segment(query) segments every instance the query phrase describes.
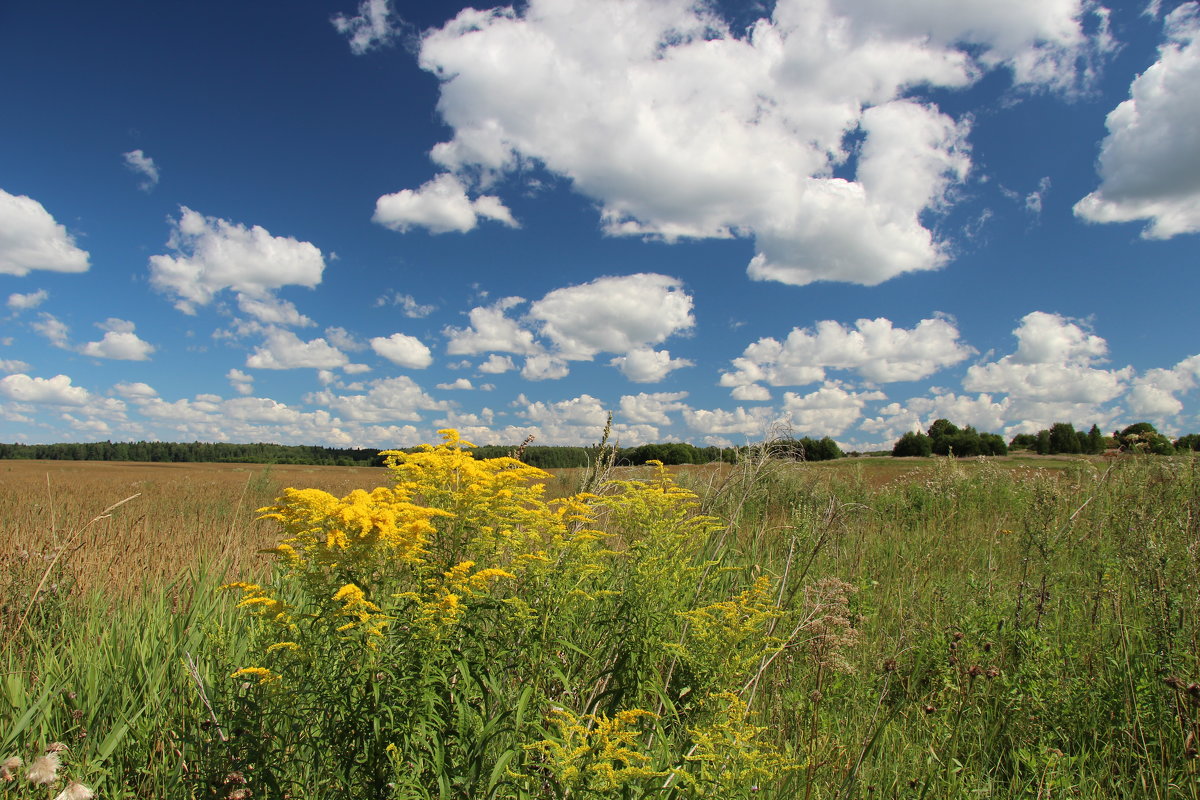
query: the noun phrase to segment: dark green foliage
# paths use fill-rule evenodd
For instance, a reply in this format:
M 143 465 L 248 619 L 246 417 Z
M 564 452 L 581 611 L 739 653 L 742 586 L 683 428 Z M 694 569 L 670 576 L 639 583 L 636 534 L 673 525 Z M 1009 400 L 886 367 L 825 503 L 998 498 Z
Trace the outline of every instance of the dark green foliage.
M 1049 430 L 1050 453 L 1060 453 L 1075 454 L 1083 452 L 1078 434 L 1071 423 L 1065 422 L 1055 422 Z
M 780 457 L 789 458 L 799 461 L 819 461 L 832 460 L 842 457 L 843 453 L 835 442 L 828 436 L 818 440 L 806 436 L 800 439 L 787 439 L 773 443 Z
M 1140 422 L 1129 426 L 1114 434 L 1114 438 L 1121 449 L 1126 451 L 1148 453 L 1159 455 L 1170 455 L 1175 452 L 1175 448 L 1167 437 L 1157 432 L 1153 425 L 1148 422 Z
M 1193 433 L 1181 437 L 1175 441 L 1174 446 L 1177 451 L 1200 451 L 1200 434 Z
M 1013 449 L 1036 450 L 1038 437 L 1037 434 L 1023 433 L 1015 435 L 1009 443 L 1009 447 Z
M 958 427 L 948 420 L 943 418 L 935 421 L 929 428 L 928 435 L 935 440 L 959 433 Z
M 36 445 L 0 443 L 0 459 L 26 459 L 151 462 L 262 463 L 361 466 L 382 466 L 379 450 L 372 448 L 333 448 L 263 443 L 245 444 L 202 442 L 181 443 L 140 441 L 136 442 L 119 442 L 106 441 L 90 443 L 63 443 Z
M 911 456 L 926 457 L 932 455 L 932 438 L 922 432 L 910 432 L 903 435 L 895 444 L 892 451 L 893 457 L 907 457 Z

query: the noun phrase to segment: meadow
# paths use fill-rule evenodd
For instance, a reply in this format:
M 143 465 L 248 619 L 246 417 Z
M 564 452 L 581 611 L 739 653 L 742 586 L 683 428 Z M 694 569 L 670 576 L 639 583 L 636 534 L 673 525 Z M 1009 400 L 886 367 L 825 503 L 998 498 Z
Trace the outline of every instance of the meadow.
M 114 798 L 1043 798 L 1196 798 L 1200 689 L 1200 478 L 1195 457 L 1090 459 L 851 459 L 812 465 L 762 459 L 730 466 L 539 473 L 507 460 L 474 462 L 450 441 L 390 468 L 0 461 L 0 661 L 0 753 L 3 797 Z

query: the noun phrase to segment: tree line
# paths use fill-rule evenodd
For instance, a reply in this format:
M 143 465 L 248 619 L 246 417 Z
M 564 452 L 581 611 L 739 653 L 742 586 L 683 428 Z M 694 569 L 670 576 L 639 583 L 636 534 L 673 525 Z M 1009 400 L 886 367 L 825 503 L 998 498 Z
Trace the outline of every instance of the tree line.
M 1094 423 L 1087 432 L 1077 431 L 1071 422 L 1058 422 L 1036 433 L 1017 434 L 1006 444 L 998 434 L 980 433 L 969 425 L 961 429 L 946 419 L 938 419 L 930 427 L 928 433 L 917 431 L 906 433 L 893 446 L 892 456 L 908 456 L 953 455 L 963 457 L 986 455 L 1006 455 L 1010 450 L 1028 450 L 1043 455 L 1066 454 L 1100 454 L 1110 449 L 1164 455 L 1200 450 L 1200 434 L 1188 434 L 1173 441 L 1159 432 L 1148 422 L 1138 422 L 1105 436 Z

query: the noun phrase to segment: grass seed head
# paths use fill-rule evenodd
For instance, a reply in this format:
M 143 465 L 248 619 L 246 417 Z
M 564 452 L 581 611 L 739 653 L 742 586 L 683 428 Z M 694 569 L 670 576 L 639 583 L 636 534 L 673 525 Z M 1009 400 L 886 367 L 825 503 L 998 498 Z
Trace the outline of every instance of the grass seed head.
M 55 800 L 92 800 L 95 796 L 93 790 L 81 783 L 75 781 L 71 781 L 60 794 L 56 796 Z
M 23 763 L 21 758 L 16 755 L 5 760 L 0 766 L 0 779 L 7 781 L 11 781 L 15 779 L 15 772 Z

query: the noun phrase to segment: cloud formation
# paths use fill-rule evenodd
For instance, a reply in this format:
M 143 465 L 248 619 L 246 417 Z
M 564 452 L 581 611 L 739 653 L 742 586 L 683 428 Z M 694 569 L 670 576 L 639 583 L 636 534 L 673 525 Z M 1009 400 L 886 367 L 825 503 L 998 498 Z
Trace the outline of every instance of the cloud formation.
M 303 368 L 329 369 L 346 366 L 349 361 L 347 356 L 323 338 L 318 338 L 305 342 L 289 330 L 272 329 L 268 333 L 265 341 L 245 360 L 248 368 L 277 370 Z
M 338 32 L 348 37 L 350 48 L 355 55 L 361 55 L 388 44 L 394 39 L 398 32 L 390 20 L 391 12 L 389 0 L 362 0 L 359 5 L 357 15 L 349 16 L 340 13 L 333 16 L 329 21 Z
M 140 149 L 136 149 L 122 154 L 124 162 L 127 168 L 144 177 L 138 188 L 149 193 L 159 182 L 159 172 L 155 162 Z
M 110 317 L 106 322 L 97 324 L 105 333 L 101 340 L 86 343 L 80 347 L 79 352 L 84 355 L 102 359 L 146 361 L 156 348 L 136 335 L 134 322 Z
M 1200 231 L 1200 4 L 1191 1 L 1176 8 L 1165 19 L 1165 42 L 1160 49 L 1158 60 L 1131 83 L 1130 98 L 1117 106 L 1107 117 L 1108 134 L 1101 145 L 1098 169 L 1101 181 L 1099 188 L 1076 203 L 1075 214 L 1091 222 L 1104 223 L 1148 220 L 1143 237 L 1163 240 L 1181 234 Z
M 89 267 L 89 253 L 77 247 L 74 238 L 50 214 L 39 202 L 27 196 L 9 194 L 0 188 L 0 274 L 24 276 L 34 269 L 69 273 L 85 272 Z
M 289 237 L 272 236 L 267 230 L 257 225 L 249 227 L 214 217 L 207 217 L 186 207 L 181 207 L 179 219 L 171 221 L 171 231 L 167 244 L 176 254 L 150 256 L 151 283 L 157 290 L 176 297 L 175 307 L 187 314 L 194 314 L 197 306 L 207 305 L 222 290 L 228 289 L 247 299 L 247 308 L 260 312 L 262 316 L 298 314 L 293 306 L 274 299 L 271 292 L 285 286 L 296 285 L 312 288 L 320 284 L 325 264 L 321 251 L 312 244 Z
M 388 337 L 375 337 L 370 340 L 370 346 L 375 353 L 400 366 L 413 369 L 423 369 L 428 367 L 434 362 L 430 348 L 417 338 L 400 333 L 395 333 Z
M 419 64 L 442 80 L 439 112 L 454 134 L 431 150 L 431 159 L 453 176 L 481 175 L 486 183 L 536 164 L 569 180 L 573 188 L 597 202 L 604 230 L 613 235 L 707 238 L 753 237 L 758 251 L 748 266 L 751 277 L 800 285 L 823 279 L 872 285 L 905 272 L 938 268 L 948 260 L 948 247 L 921 218 L 944 208 L 969 171 L 968 124 L 912 96 L 914 87 L 961 89 L 992 68 L 1008 68 L 1018 84 L 1068 90 L 1089 78 L 1092 63 L 1110 47 L 1103 10 L 1080 0 L 1021 0 L 1001 6 L 981 0 L 925 0 L 900 6 L 888 0 L 778 0 L 771 15 L 739 34 L 705 5 L 681 0 L 534 0 L 520 8 L 468 9 L 422 38 Z M 420 204 L 440 230 L 470 229 L 475 213 L 462 188 L 446 182 L 446 199 L 434 201 L 431 185 L 447 180 L 445 173 L 414 192 L 402 193 L 405 208 Z M 1084 34 L 1084 16 L 1097 15 L 1094 34 Z
M 811 329 L 794 328 L 783 342 L 767 337 L 750 344 L 741 356 L 732 361 L 734 369 L 721 375 L 720 385 L 732 387 L 736 400 L 766 400 L 770 395 L 761 383 L 773 386 L 796 386 L 825 381 L 827 369 L 849 370 L 874 383 L 919 380 L 965 359 L 974 351 L 959 340 L 959 331 L 952 321 L 942 317 L 924 319 L 911 329 L 895 328 L 890 320 L 881 317 L 873 320 L 859 318 L 852 329 L 834 320 L 821 320 Z
M 478 196 L 473 200 L 468 197 L 465 185 L 454 174 L 442 173 L 416 190 L 406 189 L 378 198 L 373 221 L 402 233 L 413 227 L 422 227 L 435 234 L 454 232 L 464 233 L 475 228 L 480 218 L 493 220 L 510 227 L 520 227 L 510 211 L 497 196 L 489 195 Z

